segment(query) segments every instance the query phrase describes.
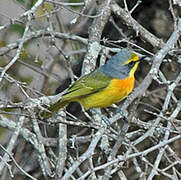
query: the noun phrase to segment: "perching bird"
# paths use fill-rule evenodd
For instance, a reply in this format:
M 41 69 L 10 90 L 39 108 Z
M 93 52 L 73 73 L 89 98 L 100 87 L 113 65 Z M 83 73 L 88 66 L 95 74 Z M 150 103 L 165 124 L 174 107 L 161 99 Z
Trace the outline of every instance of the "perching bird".
M 98 108 L 107 107 L 114 103 L 119 102 L 129 95 L 132 91 L 134 87 L 135 81 L 134 73 L 138 67 L 140 60 L 146 57 L 127 48 L 126 48 L 120 50 L 120 52 L 115 55 L 111 58 L 103 65 L 88 74 L 83 76 L 72 84 L 69 88 L 67 92 L 56 102 L 48 107 L 48 111 L 44 111 L 40 113 L 40 116 L 44 118 L 50 117 L 54 113 L 58 112 L 59 109 L 65 106 L 71 102 L 78 102 L 83 105 L 86 110 L 90 108 Z

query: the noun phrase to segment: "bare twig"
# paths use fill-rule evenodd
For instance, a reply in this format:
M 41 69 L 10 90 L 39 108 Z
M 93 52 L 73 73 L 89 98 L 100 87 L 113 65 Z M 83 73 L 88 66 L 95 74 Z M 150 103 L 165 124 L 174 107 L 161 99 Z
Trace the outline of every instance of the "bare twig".
M 84 44 L 87 44 L 88 42 L 88 40 L 79 36 L 73 35 L 70 34 L 70 35 L 66 33 L 53 32 L 55 37 L 57 38 L 64 39 L 72 39 L 70 40 L 78 41 Z M 50 36 L 52 35 L 51 31 L 41 30 L 37 31 L 31 33 L 28 33 L 24 40 L 24 43 L 34 38 L 36 38 L 44 36 Z M 18 47 L 18 45 L 21 41 L 21 39 L 20 39 L 15 42 L 11 44 L 10 44 L 5 47 L 0 48 L 0 56 L 1 56 Z
M 6 151 L 7 152 L 9 153 L 5 153 L 3 157 L 3 161 L 1 161 L 0 166 L 0 174 L 2 174 L 3 169 L 5 165 L 5 162 L 7 162 L 9 158 L 9 154 L 11 154 L 13 150 L 14 147 L 19 135 L 24 122 L 25 118 L 24 116 L 20 116 L 17 123 L 16 122 L 16 127 L 14 132 L 9 142 L 9 144 Z
M 5 152 L 5 153 L 9 154 L 8 155 L 13 161 L 16 167 L 24 174 L 31 179 L 36 180 L 38 180 L 32 176 L 22 169 L 18 164 L 12 155 L 0 144 L 0 146 Z M 4 159 L 3 158 L 3 160 L 4 160 Z M 6 163 L 7 163 L 7 162 L 6 161 Z
M 101 12 L 103 12 L 101 16 L 100 16 L 94 20 L 90 29 L 89 38 L 88 50 L 85 56 L 82 70 L 82 74 L 86 74 L 93 70 L 95 68 L 96 60 L 101 49 L 100 43 L 102 32 L 106 23 L 107 23 L 109 17 L 111 12 L 110 7 L 110 1 L 108 0 L 103 3 L 102 4 L 99 8 L 98 14 Z
M 20 41 L 19 46 L 18 44 L 18 48 L 16 54 L 12 60 L 8 63 L 9 64 L 5 66 L 1 72 L 0 78 L 0 82 L 1 82 L 4 76 L 4 75 L 9 68 L 17 61 L 20 55 L 21 51 L 23 47 L 23 45 L 25 41 L 25 39 L 28 33 L 30 24 L 30 20 L 31 20 L 30 16 L 28 16 L 28 22 L 25 29 L 24 34 L 21 40 Z
M 169 51 L 174 45 L 177 41 L 180 35 L 181 27 L 181 19 L 179 19 L 178 25 L 172 34 L 167 42 L 161 50 L 159 51 L 158 52 L 153 59 L 153 63 L 150 71 L 143 81 L 135 90 L 130 96 L 127 100 L 122 107 L 123 110 L 127 108 L 132 101 L 137 97 L 143 95 L 146 90 L 149 86 L 154 78 L 157 74 L 159 70 L 159 68 L 163 60 L 163 59 Z
M 104 126 L 103 128 L 102 126 L 97 133 L 96 132 L 95 136 L 92 140 L 86 152 L 81 155 L 73 164 L 66 172 L 64 176 L 63 175 L 62 180 L 64 180 L 68 179 L 80 164 L 88 158 L 93 155 L 95 148 L 97 145 L 97 144 L 102 136 L 105 130 Z
M 115 3 L 111 3 L 111 8 L 114 14 L 115 14 L 125 22 L 128 26 L 132 27 L 132 28 L 136 33 L 136 34 L 141 36 L 141 38 L 142 38 L 148 42 L 154 47 L 159 47 L 159 48 L 163 47 L 164 44 L 162 40 L 159 39 L 152 34 L 142 26 L 134 19 L 131 17 L 130 13 L 125 10 L 121 8 Z
M 36 135 L 37 141 L 38 144 L 37 144 L 39 156 L 38 155 L 39 159 L 39 163 L 43 174 L 46 179 L 49 175 L 51 177 L 53 176 L 51 170 L 50 165 L 48 159 L 48 157 L 46 155 L 44 144 L 43 145 L 41 138 L 42 140 L 42 137 L 39 125 L 38 124 L 37 120 L 34 114 L 32 113 L 34 112 L 30 112 L 32 118 L 33 128 L 34 131 Z
M 58 145 L 58 159 L 56 165 L 56 175 L 59 180 L 62 176 L 63 170 L 64 172 L 65 162 L 67 158 L 67 125 L 63 124 L 59 124 L 59 130 Z M 65 115 L 64 111 L 63 113 L 62 111 L 61 114 Z

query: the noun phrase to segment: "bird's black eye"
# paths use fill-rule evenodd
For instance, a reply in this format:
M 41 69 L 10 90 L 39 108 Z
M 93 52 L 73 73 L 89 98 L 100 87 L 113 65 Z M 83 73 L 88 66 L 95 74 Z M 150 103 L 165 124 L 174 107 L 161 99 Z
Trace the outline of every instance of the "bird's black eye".
M 129 63 L 129 66 L 133 67 L 135 63 L 136 62 L 132 61 Z

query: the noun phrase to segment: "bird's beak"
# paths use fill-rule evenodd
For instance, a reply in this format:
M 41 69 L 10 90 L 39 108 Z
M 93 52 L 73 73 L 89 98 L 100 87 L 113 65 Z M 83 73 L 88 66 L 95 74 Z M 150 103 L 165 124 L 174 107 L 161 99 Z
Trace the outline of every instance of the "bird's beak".
M 137 61 L 139 61 L 143 60 L 146 56 L 147 55 L 143 55 L 137 52 L 135 53 L 139 56 L 139 60 Z

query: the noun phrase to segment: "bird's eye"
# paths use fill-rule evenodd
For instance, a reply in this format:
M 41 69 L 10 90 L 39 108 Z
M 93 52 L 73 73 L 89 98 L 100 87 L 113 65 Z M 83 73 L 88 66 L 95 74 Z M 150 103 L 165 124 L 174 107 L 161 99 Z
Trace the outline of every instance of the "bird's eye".
M 129 64 L 129 66 L 134 66 L 135 62 L 133 61 L 132 60 Z

